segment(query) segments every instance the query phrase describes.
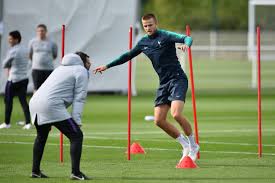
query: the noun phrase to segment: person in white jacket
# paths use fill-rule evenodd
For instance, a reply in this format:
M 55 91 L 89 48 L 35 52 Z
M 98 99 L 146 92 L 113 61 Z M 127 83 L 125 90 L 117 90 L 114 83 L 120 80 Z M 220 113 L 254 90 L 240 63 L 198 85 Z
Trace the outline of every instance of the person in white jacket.
M 62 132 L 69 139 L 71 144 L 70 151 L 72 168 L 71 179 L 80 180 L 88 179 L 88 177 L 80 171 L 80 161 L 82 150 L 83 134 L 80 128 L 81 126 L 81 116 L 84 104 L 87 94 L 87 88 L 89 76 L 89 69 L 91 64 L 88 55 L 82 52 L 78 52 L 65 55 L 62 60 L 61 66 L 55 69 L 32 97 L 29 104 L 32 122 L 35 126 L 37 130 L 37 136 L 34 143 L 33 154 L 32 178 L 48 178 L 45 174 L 41 173 L 40 164 L 47 139 L 51 126 L 54 126 Z M 70 114 L 66 109 L 72 104 L 72 113 Z

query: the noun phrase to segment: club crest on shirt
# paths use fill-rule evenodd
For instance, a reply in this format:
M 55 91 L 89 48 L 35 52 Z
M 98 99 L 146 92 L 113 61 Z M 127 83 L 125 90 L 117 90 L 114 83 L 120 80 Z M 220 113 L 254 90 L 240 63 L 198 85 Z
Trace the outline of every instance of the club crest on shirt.
M 161 46 L 161 41 L 158 41 L 158 44 L 160 48 Z

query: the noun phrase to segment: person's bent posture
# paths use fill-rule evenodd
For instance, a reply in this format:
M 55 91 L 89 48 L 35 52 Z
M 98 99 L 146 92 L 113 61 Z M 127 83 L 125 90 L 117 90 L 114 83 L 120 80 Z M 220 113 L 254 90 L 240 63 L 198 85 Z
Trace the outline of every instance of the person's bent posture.
M 30 105 L 31 119 L 37 130 L 37 136 L 34 143 L 33 152 L 33 160 L 32 173 L 31 177 L 36 178 L 47 178 L 47 176 L 40 171 L 40 164 L 44 149 L 51 126 L 54 126 L 62 132 L 70 141 L 71 147 L 70 145 L 71 167 L 72 165 L 71 179 L 80 180 L 89 179 L 80 170 L 80 161 L 82 150 L 83 134 L 80 128 L 82 124 L 81 121 L 81 116 L 87 93 L 87 86 L 88 84 L 90 63 L 89 56 L 82 52 L 77 52 L 74 54 L 66 54 L 62 60 L 62 65 L 55 69 L 33 96 L 30 101 Z M 72 104 L 72 113 L 70 114 L 66 109 Z

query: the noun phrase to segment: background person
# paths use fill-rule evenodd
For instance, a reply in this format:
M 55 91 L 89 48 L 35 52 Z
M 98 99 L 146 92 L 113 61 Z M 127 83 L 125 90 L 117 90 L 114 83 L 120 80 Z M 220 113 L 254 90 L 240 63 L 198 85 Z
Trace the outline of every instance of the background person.
M 13 100 L 14 96 L 18 96 L 21 105 L 25 116 L 25 125 L 23 129 L 31 129 L 30 119 L 30 115 L 28 103 L 26 97 L 27 93 L 28 79 L 28 70 L 29 64 L 28 53 L 27 49 L 20 44 L 21 40 L 21 35 L 19 31 L 16 30 L 9 33 L 8 42 L 10 46 L 6 57 L 3 62 L 3 68 L 7 71 L 8 78 L 5 89 L 5 94 L 4 98 L 5 106 L 5 122 L 0 125 L 0 129 L 7 128 L 11 127 L 10 121 L 11 123 L 11 116 L 13 108 Z
M 39 24 L 36 29 L 36 32 L 37 36 L 29 42 L 29 58 L 31 59 L 32 63 L 32 75 L 34 87 L 34 91 L 36 91 L 43 83 L 51 73 L 54 69 L 54 64 L 53 62 L 55 58 L 56 60 L 58 50 L 57 45 L 47 37 L 47 29 L 46 25 L 42 24 Z

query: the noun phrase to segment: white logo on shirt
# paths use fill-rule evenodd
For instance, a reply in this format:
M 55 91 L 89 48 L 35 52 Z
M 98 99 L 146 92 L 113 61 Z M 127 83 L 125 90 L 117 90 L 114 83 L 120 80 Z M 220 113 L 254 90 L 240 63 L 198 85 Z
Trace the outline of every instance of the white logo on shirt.
M 144 50 L 148 49 L 148 47 L 144 47 Z
M 161 41 L 158 41 L 159 46 L 161 47 Z

